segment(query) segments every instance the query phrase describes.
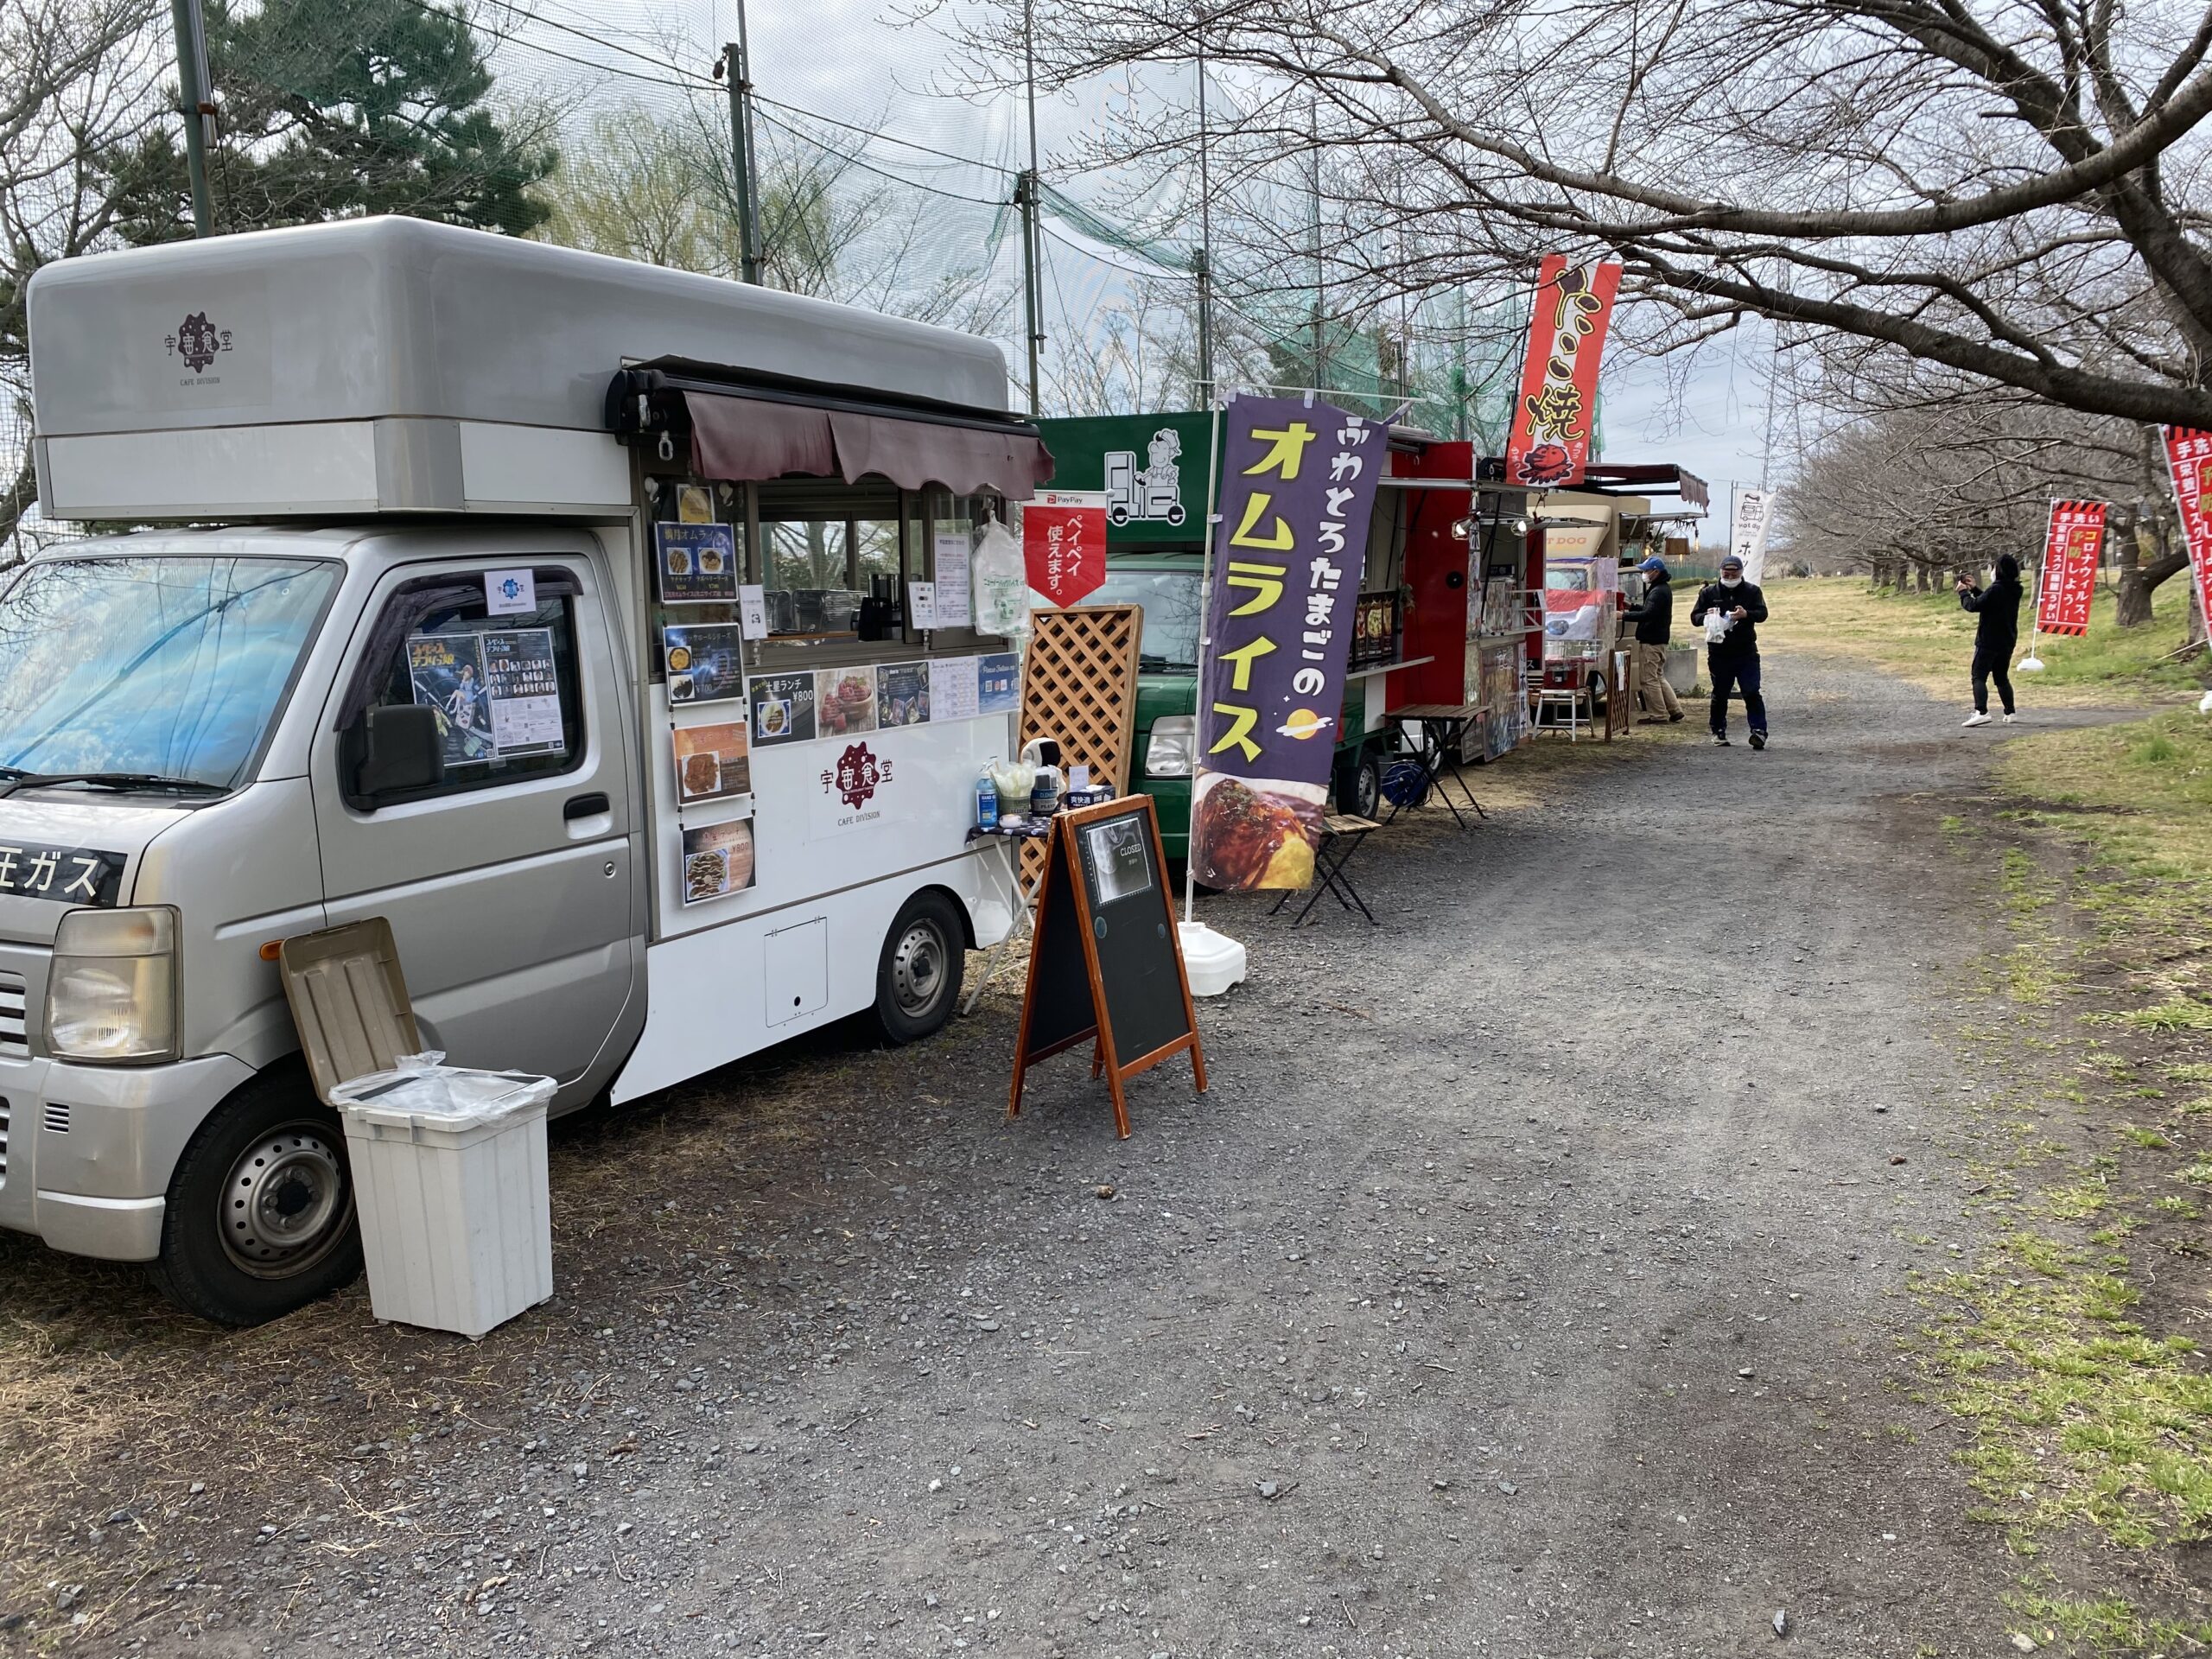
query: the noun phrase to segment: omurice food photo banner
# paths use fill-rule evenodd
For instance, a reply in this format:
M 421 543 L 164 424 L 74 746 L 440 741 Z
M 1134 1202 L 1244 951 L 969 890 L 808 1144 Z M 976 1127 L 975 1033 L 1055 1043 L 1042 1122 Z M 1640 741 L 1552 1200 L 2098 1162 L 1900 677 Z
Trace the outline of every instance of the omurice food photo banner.
M 1201 753 L 1193 790 L 1192 865 L 1198 880 L 1218 889 L 1297 888 L 1311 885 L 1344 702 L 1347 664 L 1377 481 L 1388 467 L 1387 428 L 1316 400 L 1236 397 L 1225 410 L 1209 615 L 1210 650 L 1199 713 Z

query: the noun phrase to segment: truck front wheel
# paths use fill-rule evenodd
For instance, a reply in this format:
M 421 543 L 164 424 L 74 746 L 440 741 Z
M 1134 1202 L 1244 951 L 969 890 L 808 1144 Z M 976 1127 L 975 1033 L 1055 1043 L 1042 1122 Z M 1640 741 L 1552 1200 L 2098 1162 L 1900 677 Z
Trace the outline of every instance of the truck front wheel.
M 181 1160 L 167 1196 L 161 1257 L 154 1268 L 155 1281 L 178 1306 L 206 1319 L 238 1326 L 258 1325 L 321 1298 L 359 1276 L 364 1262 L 343 1134 L 337 1116 L 316 1099 L 306 1078 L 296 1071 L 279 1071 L 249 1083 L 209 1118 Z

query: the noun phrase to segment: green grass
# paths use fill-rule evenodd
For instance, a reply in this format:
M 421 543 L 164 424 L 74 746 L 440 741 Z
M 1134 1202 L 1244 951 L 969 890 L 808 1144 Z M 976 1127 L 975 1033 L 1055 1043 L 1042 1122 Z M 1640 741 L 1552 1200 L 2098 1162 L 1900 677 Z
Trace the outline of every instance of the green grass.
M 1966 701 L 1975 617 L 1961 610 L 1954 592 L 1903 594 L 1876 589 L 1863 577 L 1777 582 L 1766 589 L 1770 617 L 1760 632 L 1780 647 L 1830 651 L 1874 662 L 1940 696 Z M 2185 637 L 2190 596 L 2185 575 L 2170 579 L 2153 594 L 2153 620 L 2139 628 L 2121 631 L 2115 624 L 2116 596 L 2101 588 L 2093 607 L 2090 631 L 2082 638 L 2043 639 L 2036 649 L 2046 666 L 2042 673 L 2014 677 L 2022 708 L 2120 704 L 2138 700 L 2166 701 L 2201 687 L 2197 664 L 2171 660 Z M 2033 620 L 2024 600 L 2022 622 L 2024 640 Z

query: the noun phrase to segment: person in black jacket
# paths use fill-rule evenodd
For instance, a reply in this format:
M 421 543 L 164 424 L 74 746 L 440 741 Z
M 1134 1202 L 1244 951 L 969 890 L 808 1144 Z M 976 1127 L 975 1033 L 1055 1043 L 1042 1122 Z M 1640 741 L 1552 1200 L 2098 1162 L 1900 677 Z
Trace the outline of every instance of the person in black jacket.
M 1642 603 L 1624 611 L 1620 620 L 1634 625 L 1635 691 L 1645 712 L 1645 723 L 1681 721 L 1685 716 L 1676 695 L 1663 676 L 1667 648 L 1670 638 L 1673 596 L 1669 570 L 1662 559 L 1653 555 L 1637 568 L 1648 578 Z
M 1703 626 L 1710 613 L 1727 619 L 1726 632 L 1707 643 L 1707 668 L 1712 687 L 1709 724 L 1714 743 L 1727 746 L 1726 714 L 1731 690 L 1740 687 L 1753 749 L 1764 749 L 1769 738 L 1767 714 L 1761 690 L 1761 669 L 1755 626 L 1768 619 L 1768 609 L 1760 587 L 1744 579 L 1742 560 L 1732 553 L 1722 559 L 1718 581 L 1702 587 L 1689 617 L 1693 626 Z
M 1967 728 L 1993 723 L 1988 709 L 1988 683 L 1993 678 L 2001 699 L 2005 723 L 2012 723 L 2015 717 L 2015 699 L 2007 668 L 2018 638 L 2018 620 L 2022 594 L 2018 561 L 2011 555 L 2002 555 L 1996 562 L 1994 579 L 1986 589 L 1975 588 L 1961 575 L 1956 587 L 1962 608 L 1977 615 L 1975 645 L 1971 668 L 1974 711 L 1963 723 Z

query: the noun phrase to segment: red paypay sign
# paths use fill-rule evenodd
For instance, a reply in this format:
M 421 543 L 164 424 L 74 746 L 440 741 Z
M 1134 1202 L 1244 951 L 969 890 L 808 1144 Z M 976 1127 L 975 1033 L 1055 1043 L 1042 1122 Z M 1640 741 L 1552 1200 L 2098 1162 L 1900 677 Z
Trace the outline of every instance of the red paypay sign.
M 1044 492 L 1023 506 L 1023 546 L 1027 584 L 1058 607 L 1073 606 L 1103 585 L 1106 575 L 1107 495 L 1097 492 Z
M 2035 625 L 2037 632 L 2080 636 L 2087 632 L 2094 594 L 2096 566 L 2103 535 L 2107 509 L 2106 503 L 2059 499 L 2052 503 L 2041 571 Z

